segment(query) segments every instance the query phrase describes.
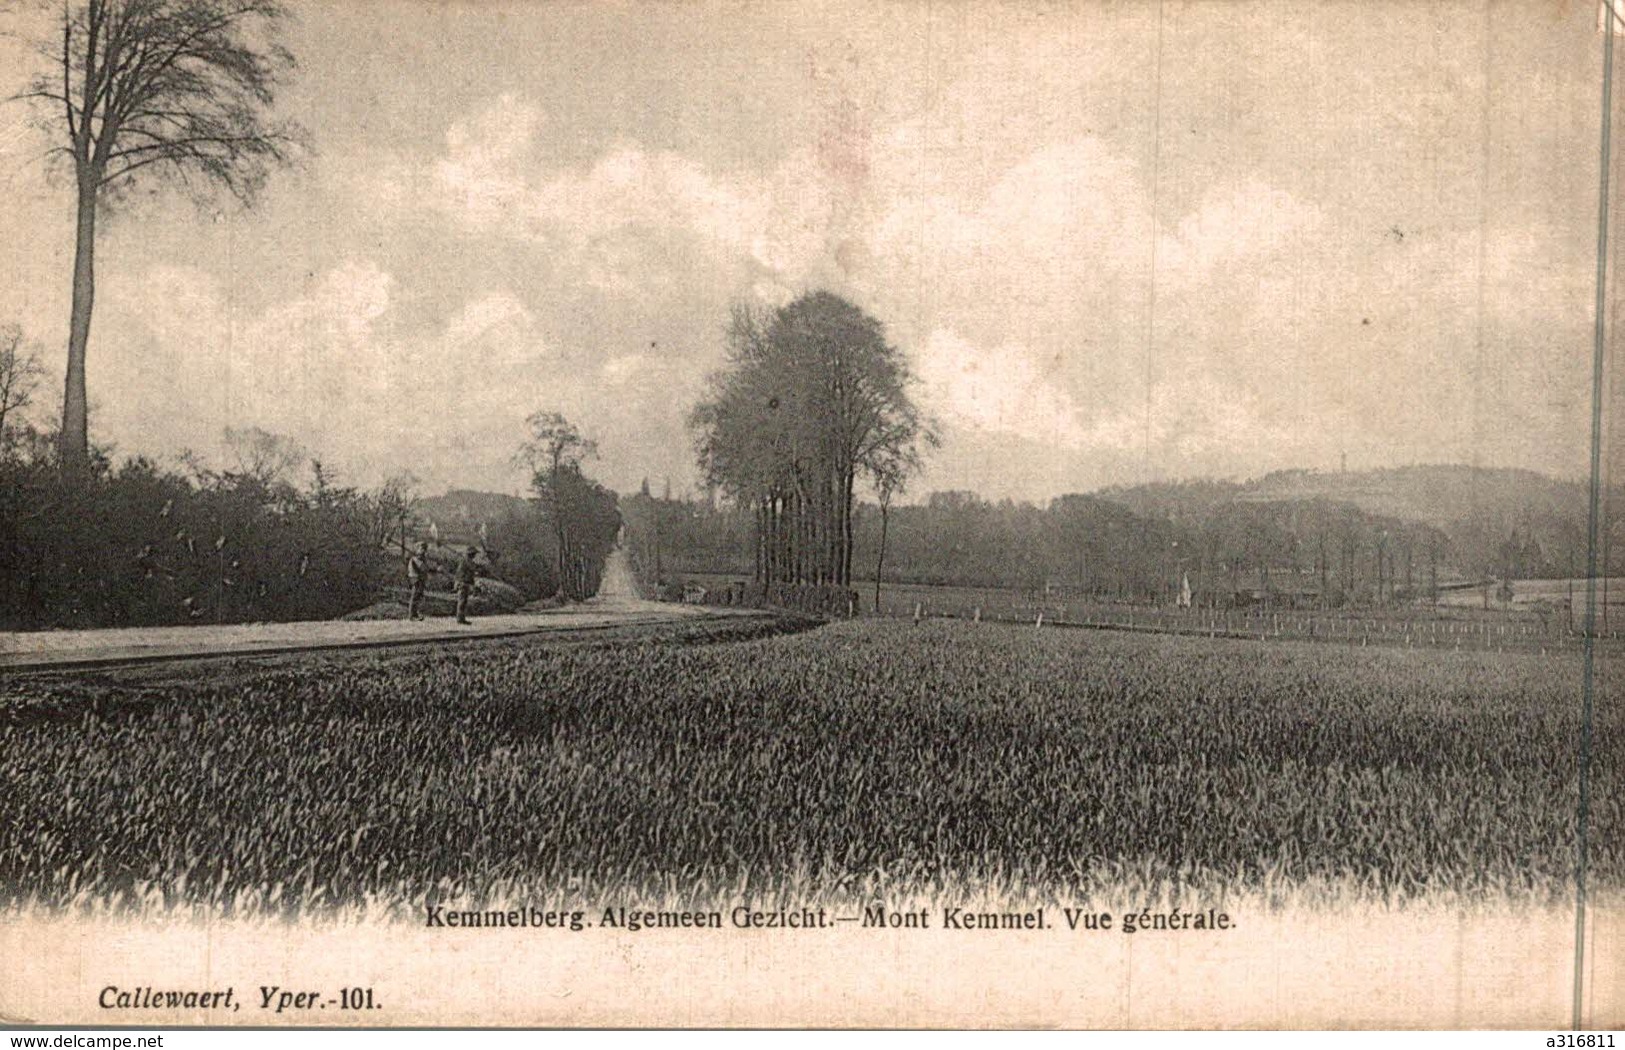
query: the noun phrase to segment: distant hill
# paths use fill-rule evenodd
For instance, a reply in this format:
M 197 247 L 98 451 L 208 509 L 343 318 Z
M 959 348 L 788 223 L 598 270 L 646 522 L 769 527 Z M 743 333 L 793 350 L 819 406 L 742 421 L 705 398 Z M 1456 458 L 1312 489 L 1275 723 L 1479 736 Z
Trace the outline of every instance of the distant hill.
M 1533 471 L 1453 465 L 1435 465 L 1392 468 L 1349 473 L 1281 472 L 1267 475 L 1246 488 L 1241 498 L 1268 500 L 1319 498 L 1350 503 L 1372 513 L 1420 522 L 1442 528 L 1467 520 L 1486 517 L 1513 525 L 1553 518 L 1583 518 L 1587 511 L 1589 487 L 1581 482 L 1555 479 Z
M 435 525 L 446 539 L 474 534 L 481 524 L 494 525 L 512 513 L 528 506 L 528 501 L 511 495 L 467 490 L 453 490 L 441 496 L 419 498 L 414 509 L 420 518 Z
M 1530 470 L 1453 465 L 1422 465 L 1350 472 L 1281 471 L 1243 482 L 1188 481 L 1109 488 L 1098 494 L 1148 517 L 1173 520 L 1203 518 L 1223 504 L 1324 501 L 1352 505 L 1368 514 L 1426 525 L 1447 533 L 1462 563 L 1489 568 L 1504 561 L 1507 543 L 1529 548 L 1530 575 L 1566 574 L 1582 565 L 1590 487 L 1580 481 L 1556 479 Z M 1616 488 L 1613 501 L 1617 507 L 1624 494 Z
M 1417 522 L 1441 528 L 1479 517 L 1526 519 L 1585 516 L 1589 487 L 1581 482 L 1557 479 L 1529 470 L 1448 465 L 1422 465 L 1351 472 L 1279 471 L 1245 482 L 1199 480 L 1157 483 L 1104 489 L 1098 494 L 1147 516 L 1162 517 L 1233 501 L 1259 502 L 1323 500 L 1352 504 L 1367 513 Z

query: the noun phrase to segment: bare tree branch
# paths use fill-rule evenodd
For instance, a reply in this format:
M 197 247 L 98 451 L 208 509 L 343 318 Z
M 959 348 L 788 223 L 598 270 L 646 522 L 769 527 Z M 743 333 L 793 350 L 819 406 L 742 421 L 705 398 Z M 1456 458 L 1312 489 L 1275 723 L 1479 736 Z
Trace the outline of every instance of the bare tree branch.
M 15 423 L 18 414 L 32 403 L 33 395 L 45 373 L 36 350 L 25 338 L 21 326 L 10 324 L 0 327 L 0 447 L 10 446 L 8 426 Z
M 290 161 L 304 144 L 304 132 L 294 124 L 276 122 L 268 116 L 277 92 L 297 64 L 275 38 L 288 15 L 280 0 L 62 0 L 60 46 L 52 49 L 53 72 L 40 74 L 18 98 L 37 102 L 51 111 L 60 151 L 72 157 L 78 190 L 77 235 L 62 436 L 62 460 L 67 466 L 83 465 L 89 453 L 84 368 L 94 292 L 93 256 L 98 209 L 111 195 L 149 177 L 166 180 L 190 192 L 222 188 L 246 205 L 252 204 L 271 170 Z

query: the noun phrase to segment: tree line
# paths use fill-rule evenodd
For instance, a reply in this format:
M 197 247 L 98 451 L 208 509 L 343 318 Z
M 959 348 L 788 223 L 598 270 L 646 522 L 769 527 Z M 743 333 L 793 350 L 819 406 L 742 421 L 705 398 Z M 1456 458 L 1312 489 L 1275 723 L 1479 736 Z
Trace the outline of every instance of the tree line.
M 1194 604 L 1217 605 L 1271 601 L 1335 606 L 1424 600 L 1461 578 L 1457 551 L 1446 531 L 1327 501 L 1217 503 L 1203 511 L 1178 518 L 1150 517 L 1099 495 L 1064 495 L 1045 504 L 986 500 L 971 492 L 936 492 L 921 504 L 895 506 L 885 513 L 877 500 L 861 503 L 854 512 L 854 578 L 879 582 L 1005 588 L 1109 601 L 1169 602 L 1188 580 Z M 645 494 L 626 500 L 629 539 L 645 571 L 657 564 L 665 578 L 743 576 L 752 572 L 750 510 L 693 500 L 653 498 Z
M 72 470 L 63 470 L 57 435 L 24 425 L 7 428 L 0 470 L 0 627 L 21 629 L 279 621 L 332 618 L 369 604 L 399 574 L 399 555 L 410 520 L 411 480 L 402 476 L 370 491 L 343 483 L 323 463 L 300 459 L 303 477 L 292 466 L 293 445 L 251 428 L 229 435 L 233 462 L 212 467 L 191 454 L 170 468 L 140 456 L 116 464 L 108 451 L 92 445 L 88 459 Z
M 924 505 L 893 507 L 893 500 L 921 465 L 922 451 L 936 444 L 934 429 L 912 403 L 910 370 L 877 321 L 832 293 L 806 293 L 774 312 L 736 305 L 726 329 L 727 362 L 689 418 L 702 475 L 712 495 L 704 504 L 651 497 L 647 489 L 624 501 L 631 553 L 650 591 L 665 591 L 683 572 L 747 575 L 760 588 L 805 586 L 849 589 L 855 579 L 872 579 L 878 604 L 883 581 L 1070 591 L 1104 599 L 1148 601 L 1168 600 L 1188 588 L 1193 599 L 1210 603 L 1278 599 L 1333 604 L 1394 602 L 1436 592 L 1457 554 L 1446 532 L 1427 524 L 1368 512 L 1350 504 L 1325 499 L 1245 500 L 1222 484 L 1179 487 L 1172 497 L 1136 509 L 1133 499 L 1067 494 L 1042 507 L 1005 501 L 995 504 L 967 492 L 934 493 Z M 858 481 L 869 483 L 873 502 L 858 499 Z
M 222 463 L 189 452 L 169 467 L 139 455 L 116 463 L 110 451 L 93 445 L 84 465 L 64 471 L 56 434 L 18 420 L 16 400 L 0 430 L 0 629 L 25 629 L 288 621 L 334 618 L 359 611 L 403 588 L 405 556 L 419 540 L 437 540 L 436 564 L 444 576 L 461 545 L 475 546 L 481 572 L 514 586 L 521 599 L 579 600 L 595 593 L 621 527 L 617 497 L 564 456 L 557 471 L 541 470 L 533 477 L 533 498 L 477 528 L 438 530 L 418 512 L 417 478 L 403 473 L 370 488 L 344 484 L 329 464 L 313 459 L 293 440 L 250 427 L 226 431 Z
M 910 373 L 902 354 L 887 341 L 881 325 L 854 305 L 829 292 L 809 293 L 772 312 L 736 305 L 726 332 L 727 368 L 713 377 L 710 391 L 689 416 L 704 479 L 750 517 L 750 575 L 757 584 L 846 588 L 853 578 L 855 550 L 854 516 L 860 480 L 886 492 L 898 490 L 919 464 L 921 446 L 933 443 L 932 431 L 909 397 Z

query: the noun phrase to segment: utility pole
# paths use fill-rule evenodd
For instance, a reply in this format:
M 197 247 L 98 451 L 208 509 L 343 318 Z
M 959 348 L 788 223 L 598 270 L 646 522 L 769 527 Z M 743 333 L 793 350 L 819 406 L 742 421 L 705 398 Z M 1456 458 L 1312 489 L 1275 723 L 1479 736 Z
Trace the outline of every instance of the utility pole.
M 1595 626 L 1597 611 L 1597 554 L 1603 507 L 1600 500 L 1603 384 L 1607 326 L 1607 267 L 1613 103 L 1612 89 L 1617 13 L 1614 0 L 1604 0 L 1601 11 L 1605 24 L 1602 88 L 1598 220 L 1598 241 L 1594 328 L 1588 529 L 1587 602 L 1583 668 L 1581 726 L 1578 771 L 1576 902 L 1572 1028 L 1584 1028 L 1584 991 L 1588 858 L 1587 844 L 1590 758 L 1593 716 Z M 1605 536 L 1603 573 L 1609 569 Z

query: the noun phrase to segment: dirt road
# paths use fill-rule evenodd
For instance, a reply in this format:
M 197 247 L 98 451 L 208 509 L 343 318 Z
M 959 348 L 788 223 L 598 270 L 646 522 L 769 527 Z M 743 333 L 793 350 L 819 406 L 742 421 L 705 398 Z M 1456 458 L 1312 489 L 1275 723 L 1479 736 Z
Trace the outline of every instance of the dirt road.
M 354 622 L 332 621 L 262 624 L 212 625 L 0 633 L 0 670 L 14 671 L 97 666 L 199 656 L 272 653 L 314 649 L 348 648 L 526 635 L 536 633 L 658 623 L 747 613 L 640 600 L 624 551 L 616 550 L 609 558 L 599 596 L 582 603 L 554 610 L 477 617 L 466 627 L 446 617 L 422 621 L 392 620 Z

